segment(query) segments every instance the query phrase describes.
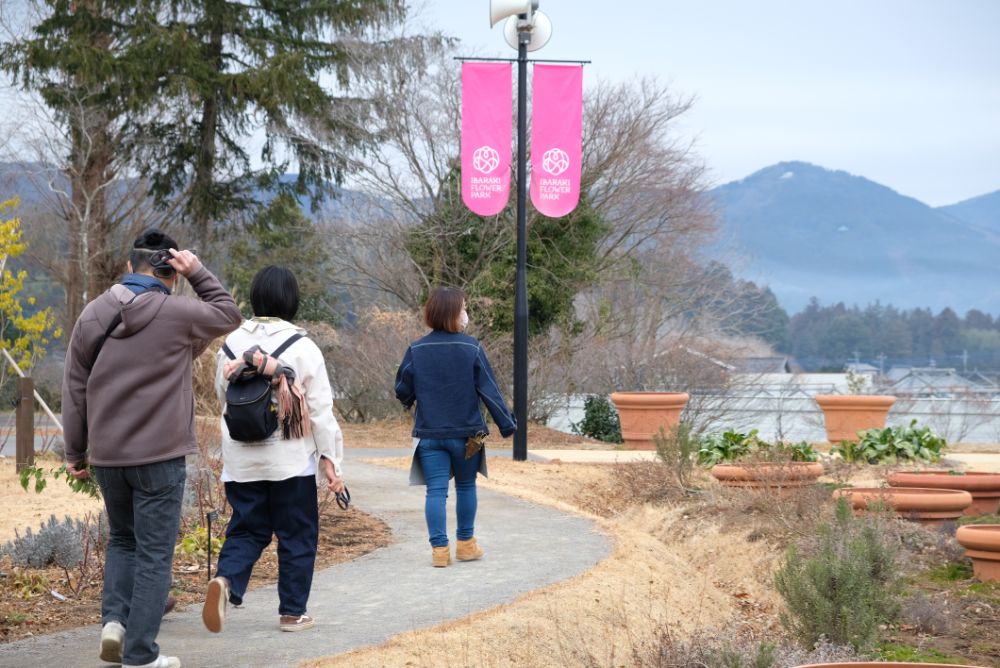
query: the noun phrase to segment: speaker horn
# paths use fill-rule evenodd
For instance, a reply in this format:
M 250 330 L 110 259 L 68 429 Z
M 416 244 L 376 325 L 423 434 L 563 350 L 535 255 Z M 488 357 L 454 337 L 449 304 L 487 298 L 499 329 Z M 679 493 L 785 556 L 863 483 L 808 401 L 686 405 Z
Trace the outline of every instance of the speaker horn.
M 490 25 L 492 27 L 505 18 L 522 14 L 528 15 L 529 19 L 532 12 L 538 8 L 539 4 L 539 0 L 490 0 Z
M 530 33 L 530 40 L 527 46 L 527 51 L 534 51 L 544 47 L 551 37 L 552 31 L 552 24 L 546 14 L 540 11 L 535 11 L 532 15 L 532 29 Z M 504 38 L 513 49 L 518 49 L 518 28 L 519 20 L 517 16 L 511 16 L 504 25 Z

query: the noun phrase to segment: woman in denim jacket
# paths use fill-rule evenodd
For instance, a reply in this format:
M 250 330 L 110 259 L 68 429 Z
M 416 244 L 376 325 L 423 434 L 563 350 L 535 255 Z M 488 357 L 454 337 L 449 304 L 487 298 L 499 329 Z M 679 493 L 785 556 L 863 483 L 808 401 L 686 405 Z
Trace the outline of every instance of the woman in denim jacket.
M 465 293 L 458 288 L 440 287 L 432 292 L 424 308 L 424 321 L 433 331 L 409 346 L 397 372 L 395 390 L 398 399 L 407 410 L 416 403 L 413 428 L 414 452 L 410 474 L 410 484 L 426 484 L 425 514 L 432 551 L 432 566 L 444 567 L 452 563 L 446 525 L 446 502 L 450 477 L 454 476 L 457 501 L 456 560 L 469 561 L 481 558 L 485 552 L 476 543 L 474 528 L 477 507 L 476 478 L 477 472 L 487 475 L 485 452 L 481 448 L 467 460 L 466 447 L 469 438 L 488 431 L 480 406 L 480 400 L 486 406 L 504 438 L 514 433 L 516 424 L 503 398 L 484 350 L 476 339 L 463 333 L 468 323 Z

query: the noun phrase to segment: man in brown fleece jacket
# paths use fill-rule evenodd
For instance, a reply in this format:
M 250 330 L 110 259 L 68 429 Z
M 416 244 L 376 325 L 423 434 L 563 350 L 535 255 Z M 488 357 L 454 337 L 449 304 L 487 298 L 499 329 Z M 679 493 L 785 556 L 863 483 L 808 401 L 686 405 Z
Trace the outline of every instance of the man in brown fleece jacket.
M 88 461 L 101 489 L 111 529 L 103 578 L 101 660 L 146 668 L 179 668 L 178 658 L 161 655 L 155 641 L 170 586 L 173 551 L 178 533 L 186 475 L 185 456 L 196 452 L 191 361 L 205 350 L 211 340 L 237 329 L 242 317 L 234 299 L 190 251 L 180 251 L 172 238 L 156 230 L 147 230 L 134 242 L 124 279 L 87 305 L 73 328 L 65 365 L 62 398 L 65 452 L 68 470 L 80 480 L 89 476 Z M 179 274 L 186 277 L 200 299 L 170 297 Z

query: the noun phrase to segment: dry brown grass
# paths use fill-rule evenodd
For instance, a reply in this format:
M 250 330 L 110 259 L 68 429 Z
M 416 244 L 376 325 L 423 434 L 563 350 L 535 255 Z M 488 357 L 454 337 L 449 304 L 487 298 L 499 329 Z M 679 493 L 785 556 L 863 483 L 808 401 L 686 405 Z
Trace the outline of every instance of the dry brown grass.
M 344 434 L 345 448 L 409 448 L 411 444 L 412 415 L 405 414 L 397 417 L 368 423 L 351 423 L 341 420 L 340 424 Z M 614 449 L 614 445 L 571 434 L 567 434 L 538 424 L 528 423 L 528 438 L 532 449 L 552 449 L 608 450 Z M 494 426 L 487 444 L 491 450 L 510 450 L 512 446 L 512 438 L 501 439 Z
M 199 416 L 210 416 L 221 415 L 221 407 L 215 389 L 216 367 L 216 357 L 226 337 L 218 337 L 210 343 L 206 350 L 198 357 L 193 360 L 192 367 L 192 385 L 195 403 L 195 414 Z
M 303 664 L 307 666 L 605 666 L 636 665 L 636 652 L 649 651 L 666 627 L 683 636 L 700 629 L 726 627 L 730 633 L 752 638 L 775 632 L 776 595 L 771 591 L 770 575 L 776 564 L 773 547 L 747 540 L 754 529 L 734 527 L 723 533 L 720 518 L 687 512 L 689 502 L 677 489 L 667 489 L 653 464 L 606 465 L 524 462 L 495 459 L 490 461 L 490 478 L 480 483 L 485 487 L 589 517 L 615 540 L 612 555 L 579 577 L 524 595 L 512 603 L 430 629 L 400 634 L 385 644 Z M 398 468 L 408 467 L 408 457 L 379 461 Z M 629 497 L 647 499 L 645 503 L 628 502 Z

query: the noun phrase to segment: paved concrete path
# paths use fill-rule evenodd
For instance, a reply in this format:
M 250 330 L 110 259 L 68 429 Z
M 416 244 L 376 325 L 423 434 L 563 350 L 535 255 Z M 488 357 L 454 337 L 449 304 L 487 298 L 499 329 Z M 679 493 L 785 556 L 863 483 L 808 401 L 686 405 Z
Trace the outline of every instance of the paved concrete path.
M 250 666 L 257 667 L 289 667 L 304 659 L 335 654 L 382 642 L 401 632 L 431 626 L 512 601 L 521 594 L 580 574 L 607 556 L 611 549 L 610 541 L 587 520 L 480 488 L 477 532 L 487 556 L 479 562 L 457 563 L 445 569 L 432 569 L 423 514 L 424 488 L 406 485 L 406 472 L 357 462 L 362 457 L 399 455 L 405 451 L 348 451 L 344 470 L 356 506 L 383 519 L 392 528 L 394 543 L 360 558 L 316 573 L 308 610 L 317 620 L 316 628 L 298 633 L 281 633 L 277 627 L 277 595 L 275 585 L 249 591 L 242 609 L 229 609 L 224 632 L 216 635 L 203 630 L 200 605 L 166 615 L 158 640 L 162 653 L 179 656 L 186 668 Z M 87 667 L 105 665 L 97 658 L 99 626 L 95 625 L 0 646 L 0 667 L 57 666 Z M 449 497 L 449 528 L 454 531 L 454 490 Z

